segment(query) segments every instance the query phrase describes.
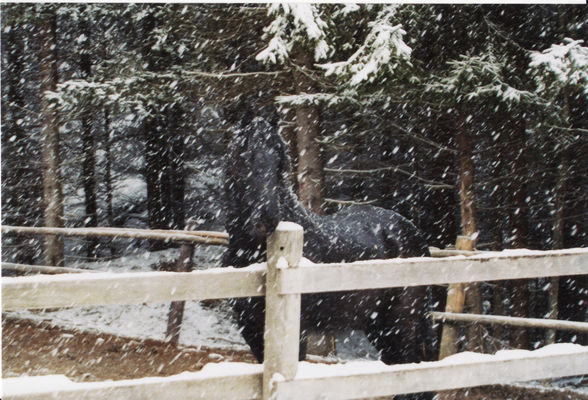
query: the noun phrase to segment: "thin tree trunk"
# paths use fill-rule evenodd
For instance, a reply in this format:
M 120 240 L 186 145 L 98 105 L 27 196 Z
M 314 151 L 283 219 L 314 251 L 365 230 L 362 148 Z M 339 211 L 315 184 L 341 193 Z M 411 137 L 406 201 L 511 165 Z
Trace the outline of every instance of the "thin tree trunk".
M 143 122 L 143 132 L 145 139 L 145 175 L 147 186 L 147 202 L 149 225 L 150 229 L 170 229 L 169 220 L 169 216 L 171 212 L 169 203 L 164 196 L 169 196 L 169 185 L 164 184 L 169 175 L 169 167 L 167 159 L 168 155 L 164 141 L 162 137 L 163 133 L 162 123 L 160 119 L 156 118 L 150 118 Z M 151 251 L 163 250 L 167 247 L 165 243 L 153 240 L 149 242 Z
M 112 162 L 112 151 L 113 135 L 110 129 L 110 120 L 108 108 L 104 108 L 104 136 L 105 166 L 105 194 L 107 211 L 106 209 L 107 227 L 114 227 L 113 191 Z M 109 248 L 111 256 L 114 257 L 116 253 L 114 243 L 111 239 Z
M 169 196 L 172 215 L 171 229 L 182 229 L 186 226 L 185 215 L 185 205 L 184 201 L 186 185 L 185 182 L 184 153 L 185 134 L 182 130 L 182 112 L 180 108 L 176 106 L 171 109 L 168 115 L 168 127 L 170 146 L 170 154 L 168 158 L 170 166 L 170 174 L 169 179 L 171 184 Z
M 517 116 L 512 119 L 511 146 L 514 152 L 514 156 L 511 161 L 513 178 L 510 185 L 512 212 L 510 216 L 512 241 L 512 247 L 517 248 L 526 248 L 527 244 L 528 226 L 526 196 L 525 157 L 526 142 L 525 135 L 525 122 L 523 118 Z M 516 317 L 528 317 L 530 301 L 529 279 L 512 280 L 512 315 Z M 527 328 L 513 327 L 511 330 L 511 345 L 516 348 L 523 349 L 529 348 L 529 337 Z
M 82 175 L 83 187 L 85 198 L 85 214 L 84 227 L 94 227 L 98 226 L 98 215 L 96 185 L 96 159 L 95 154 L 96 148 L 93 129 L 92 128 L 92 110 L 86 108 L 81 115 L 82 131 L 83 155 L 82 166 Z M 79 60 L 79 64 L 82 75 L 84 79 L 90 79 L 92 72 L 92 65 L 89 48 L 88 39 L 86 39 L 83 50 L 81 52 Z M 88 257 L 95 257 L 99 241 L 97 238 L 90 238 L 86 241 L 88 246 L 87 253 Z M 91 34 L 85 23 L 81 21 L 80 28 L 87 38 L 88 38 Z
M 492 251 L 499 251 L 503 250 L 503 225 L 506 218 L 502 210 L 504 199 L 504 189 L 497 187 L 491 190 L 490 201 L 491 206 L 494 210 L 491 223 L 492 243 Z M 508 301 L 506 288 L 504 281 L 495 281 L 493 287 L 492 311 L 496 315 L 505 315 L 506 303 Z M 493 328 L 493 337 L 501 342 L 506 341 L 506 332 L 503 325 L 495 325 Z M 500 165 L 502 158 L 498 155 L 496 164 L 493 171 L 492 176 L 495 179 L 500 177 L 502 172 Z M 491 350 L 501 350 L 501 345 L 497 348 Z
M 40 55 L 41 101 L 42 124 L 41 129 L 43 184 L 44 226 L 57 227 L 63 226 L 63 203 L 62 184 L 60 170 L 60 149 L 58 125 L 58 120 L 55 106 L 47 97 L 48 93 L 55 91 L 57 83 L 56 46 L 56 17 L 54 7 L 44 9 L 44 14 L 40 22 L 40 36 L 41 40 Z M 44 245 L 44 265 L 59 266 L 63 265 L 63 239 L 53 235 L 46 235 Z
M 324 164 L 321 147 L 318 140 L 320 136 L 320 117 L 318 107 L 312 106 L 301 106 L 296 109 L 298 165 L 297 172 L 298 192 L 299 198 L 303 205 L 314 212 L 323 213 L 324 193 Z M 297 94 L 313 93 L 315 89 L 312 81 L 306 74 L 312 65 L 312 55 L 301 48 L 297 53 L 296 62 L 300 69 L 294 73 L 294 77 Z
M 89 115 L 82 116 L 82 136 L 84 154 L 82 164 L 82 172 L 83 188 L 85 196 L 85 214 L 84 227 L 98 227 L 97 212 L 96 176 L 95 173 L 96 162 L 95 153 L 95 144 Z M 88 257 L 95 257 L 97 248 L 99 242 L 95 237 L 88 240 Z
M 553 249 L 564 249 L 564 225 L 565 203 L 565 195 L 569 170 L 569 160 L 567 151 L 563 150 L 561 156 L 560 163 L 558 167 L 558 177 L 555 189 L 554 200 L 553 234 Z M 551 277 L 548 292 L 548 314 L 547 318 L 558 319 L 558 303 L 560 280 L 558 277 Z M 551 329 L 546 332 L 546 343 L 554 343 L 556 339 L 556 331 Z

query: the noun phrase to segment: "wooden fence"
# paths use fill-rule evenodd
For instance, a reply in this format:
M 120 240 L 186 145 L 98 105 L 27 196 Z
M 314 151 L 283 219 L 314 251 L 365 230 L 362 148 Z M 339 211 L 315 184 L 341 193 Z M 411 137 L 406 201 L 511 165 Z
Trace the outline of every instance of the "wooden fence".
M 268 263 L 239 269 L 221 268 L 182 273 L 167 272 L 75 274 L 2 278 L 2 310 L 35 309 L 62 307 L 262 296 L 266 296 L 265 364 L 261 365 L 237 363 L 208 364 L 202 371 L 163 378 L 149 378 L 109 382 L 73 383 L 63 376 L 50 378 L 49 383 L 39 381 L 47 378 L 13 378 L 4 380 L 4 397 L 10 399 L 57 399 L 106 398 L 144 399 L 177 398 L 238 399 L 355 399 L 427 391 L 435 391 L 510 382 L 588 374 L 588 347 L 569 344 L 552 345 L 536 351 L 506 351 L 496 355 L 452 356 L 442 361 L 388 366 L 378 361 L 351 362 L 340 365 L 327 365 L 298 362 L 300 299 L 301 293 L 322 292 L 451 283 L 588 274 L 588 249 L 572 249 L 553 251 L 509 251 L 464 257 L 376 260 L 350 263 L 310 264 L 302 262 L 302 228 L 292 223 L 280 223 L 276 231 L 268 240 Z

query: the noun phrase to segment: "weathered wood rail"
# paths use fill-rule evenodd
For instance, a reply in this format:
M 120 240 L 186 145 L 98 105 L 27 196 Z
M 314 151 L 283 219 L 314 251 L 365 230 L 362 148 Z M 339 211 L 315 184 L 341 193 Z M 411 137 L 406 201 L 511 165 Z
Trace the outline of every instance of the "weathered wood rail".
M 342 264 L 311 264 L 302 260 L 302 228 L 294 224 L 281 223 L 268 242 L 268 263 L 239 269 L 222 268 L 184 273 L 160 272 L 138 273 L 102 273 L 2 278 L 3 310 L 30 309 L 200 299 L 266 296 L 266 355 L 264 366 L 226 363 L 206 368 L 200 372 L 169 377 L 94 383 L 68 383 L 61 378 L 61 384 L 35 387 L 34 378 L 4 379 L 4 394 L 7 399 L 76 398 L 119 398 L 136 399 L 171 397 L 183 398 L 238 399 L 253 398 L 272 399 L 340 399 L 365 398 L 423 391 L 433 391 L 526 380 L 588 374 L 588 347 L 568 344 L 547 346 L 544 350 L 529 352 L 516 351 L 462 358 L 459 354 L 437 362 L 388 366 L 380 362 L 353 362 L 342 365 L 315 365 L 298 362 L 300 299 L 302 293 L 335 291 L 493 280 L 588 274 L 588 249 L 572 249 L 553 251 L 512 251 L 436 259 L 432 258 L 380 260 Z
M 74 237 L 104 237 L 138 239 L 151 239 L 192 243 L 196 243 L 226 246 L 228 243 L 228 235 L 226 232 L 208 231 L 187 231 L 152 229 L 118 228 L 104 227 L 82 228 L 33 227 L 14 226 L 2 225 L 1 230 L 2 234 L 51 235 L 60 235 Z M 433 247 L 429 247 L 431 257 L 445 257 L 459 255 L 463 255 L 468 256 L 481 253 L 476 252 L 447 249 L 440 249 Z
M 19 234 L 52 235 L 74 236 L 81 237 L 107 237 L 116 238 L 149 239 L 207 244 L 214 245 L 228 245 L 228 236 L 225 232 L 203 231 L 152 230 L 127 228 L 111 228 L 105 227 L 83 228 L 34 227 L 10 226 L 4 225 L 0 227 L 3 234 Z

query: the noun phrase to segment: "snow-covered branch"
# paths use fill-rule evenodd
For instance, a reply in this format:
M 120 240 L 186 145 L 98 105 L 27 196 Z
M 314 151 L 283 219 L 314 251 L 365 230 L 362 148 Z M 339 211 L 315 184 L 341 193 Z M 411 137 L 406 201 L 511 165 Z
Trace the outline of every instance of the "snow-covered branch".
M 348 85 L 355 86 L 367 82 L 373 82 L 382 71 L 388 71 L 392 73 L 404 63 L 409 63 L 412 50 L 403 40 L 406 33 L 402 25 L 393 23 L 396 12 L 396 6 L 392 5 L 384 8 L 378 15 L 376 19 L 369 24 L 369 31 L 363 43 L 346 61 L 327 63 L 318 66 L 325 70 L 326 75 L 349 76 Z

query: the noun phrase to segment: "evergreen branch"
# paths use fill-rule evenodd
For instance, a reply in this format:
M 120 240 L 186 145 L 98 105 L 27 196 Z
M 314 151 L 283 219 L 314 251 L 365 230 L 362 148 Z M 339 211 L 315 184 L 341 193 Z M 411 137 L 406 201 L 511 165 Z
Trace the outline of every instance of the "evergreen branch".
M 278 71 L 267 71 L 245 72 L 216 72 L 194 71 L 182 71 L 183 74 L 203 77 L 220 79 L 227 78 L 253 77 L 262 76 L 280 76 L 278 75 L 288 72 L 284 70 L 280 70 Z

